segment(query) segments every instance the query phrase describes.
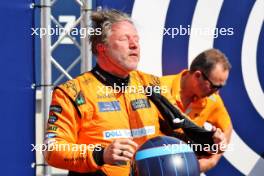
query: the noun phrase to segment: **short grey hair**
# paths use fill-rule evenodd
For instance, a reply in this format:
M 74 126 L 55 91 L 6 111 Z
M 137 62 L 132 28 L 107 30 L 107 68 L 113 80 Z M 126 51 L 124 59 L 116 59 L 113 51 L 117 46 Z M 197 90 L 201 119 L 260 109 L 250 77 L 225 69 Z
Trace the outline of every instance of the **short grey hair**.
M 107 43 L 107 36 L 108 38 L 110 31 L 111 33 L 111 28 L 113 24 L 119 22 L 123 21 L 127 21 L 131 23 L 132 24 L 134 24 L 130 17 L 125 13 L 118 11 L 114 9 L 110 9 L 112 10 L 104 10 L 92 12 L 91 17 L 92 22 L 92 26 L 94 30 L 95 31 L 99 29 L 101 31 L 99 35 L 95 34 L 94 35 L 90 35 L 89 40 L 91 44 L 93 54 L 97 55 L 98 53 L 96 48 L 97 44 L 102 43 L 104 44 Z

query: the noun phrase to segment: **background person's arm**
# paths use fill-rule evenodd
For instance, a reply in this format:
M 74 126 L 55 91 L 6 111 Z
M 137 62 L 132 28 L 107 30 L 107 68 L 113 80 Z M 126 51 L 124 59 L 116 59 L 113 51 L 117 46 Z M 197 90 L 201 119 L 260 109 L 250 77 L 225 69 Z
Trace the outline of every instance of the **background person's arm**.
M 223 154 L 224 153 L 217 153 L 219 154 L 215 154 L 208 156 L 203 156 L 198 158 L 198 159 L 200 166 L 200 171 L 202 172 L 206 172 L 216 166 L 219 161 L 221 158 Z M 231 135 L 233 128 L 231 122 L 230 124 L 223 132 L 225 136 L 227 146 L 230 143 Z

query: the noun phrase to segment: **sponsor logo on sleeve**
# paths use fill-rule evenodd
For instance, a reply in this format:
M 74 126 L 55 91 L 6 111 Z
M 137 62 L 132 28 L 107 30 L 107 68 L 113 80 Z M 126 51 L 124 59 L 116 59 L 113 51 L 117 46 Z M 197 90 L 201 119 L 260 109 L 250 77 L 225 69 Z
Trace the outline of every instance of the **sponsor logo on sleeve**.
M 75 101 L 78 106 L 81 105 L 82 105 L 86 103 L 85 100 L 83 93 L 80 91 L 78 94 L 76 99 L 75 100 Z
M 61 85 L 66 88 L 74 97 L 76 97 L 78 92 L 77 88 L 74 82 L 75 81 L 69 80 L 71 81 L 68 81 L 65 83 Z
M 46 139 L 54 138 L 58 135 L 55 133 L 46 133 L 45 138 Z
M 52 125 L 48 126 L 47 130 L 52 131 L 57 131 L 58 127 L 57 126 L 53 126 Z
M 54 124 L 58 119 L 58 117 L 54 115 L 50 115 L 48 121 L 49 124 Z
M 62 112 L 62 107 L 59 105 L 51 105 L 50 107 L 50 111 L 60 113 Z

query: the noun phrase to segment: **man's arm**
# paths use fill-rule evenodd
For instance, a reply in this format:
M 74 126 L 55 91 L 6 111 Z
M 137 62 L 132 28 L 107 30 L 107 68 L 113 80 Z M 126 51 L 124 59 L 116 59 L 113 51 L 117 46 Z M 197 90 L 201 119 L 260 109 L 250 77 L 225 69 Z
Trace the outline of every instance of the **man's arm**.
M 200 166 L 200 171 L 202 172 L 206 172 L 216 166 L 219 161 L 221 158 L 223 154 L 224 153 L 217 153 L 219 154 L 214 154 L 210 156 L 199 157 L 198 159 Z M 230 123 L 230 125 L 222 132 L 224 133 L 227 145 L 230 143 L 231 136 L 233 128 L 232 123 Z
M 49 150 L 44 151 L 44 156 L 48 164 L 52 166 L 68 170 L 79 172 L 93 172 L 100 169 L 103 164 L 110 164 L 115 165 L 119 163 L 126 162 L 132 159 L 137 147 L 136 143 L 130 139 L 117 139 L 104 148 L 99 144 L 93 145 L 97 148 L 90 147 L 92 146 L 88 144 L 78 144 L 78 132 L 81 126 L 81 121 L 84 119 L 81 119 L 77 111 L 69 97 L 60 89 L 55 89 L 53 94 L 50 111 L 50 115 L 47 127 L 46 134 L 45 142 Z M 81 118 L 87 118 L 84 120 L 89 120 L 92 118 L 87 115 Z
M 205 156 L 198 158 L 199 163 L 200 167 L 200 172 L 206 172 L 212 168 L 216 166 L 216 165 L 220 159 L 222 155 L 223 154 L 215 154 L 213 155 L 205 157 L 207 156 Z
M 45 143 L 49 148 L 44 152 L 44 156 L 48 164 L 52 166 L 73 171 L 82 172 L 92 172 L 97 170 L 100 168 L 95 161 L 93 157 L 93 151 L 89 150 L 87 144 L 78 144 L 78 131 L 80 127 L 81 119 L 77 111 L 69 97 L 60 89 L 55 89 L 53 93 L 48 122 L 46 132 L 45 139 Z M 103 149 L 97 148 L 98 151 Z

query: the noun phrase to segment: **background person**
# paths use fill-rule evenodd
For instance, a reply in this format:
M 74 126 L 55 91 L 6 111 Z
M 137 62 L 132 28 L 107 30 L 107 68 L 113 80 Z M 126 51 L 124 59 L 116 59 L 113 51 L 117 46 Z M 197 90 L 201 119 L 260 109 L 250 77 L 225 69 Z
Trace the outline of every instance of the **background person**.
M 231 134 L 233 127 L 228 113 L 220 96 L 218 91 L 226 84 L 231 66 L 226 56 L 220 51 L 216 49 L 209 49 L 199 54 L 192 62 L 189 70 L 184 70 L 178 74 L 175 75 L 165 76 L 161 78 L 161 85 L 167 85 L 169 90 L 165 96 L 185 113 L 189 116 L 191 120 L 201 127 L 205 125 L 210 130 L 214 127 L 221 129 L 224 133 L 228 143 L 229 143 Z M 222 154 L 215 154 L 210 156 L 202 157 L 199 160 L 201 172 L 207 171 L 215 166 L 219 160 Z

